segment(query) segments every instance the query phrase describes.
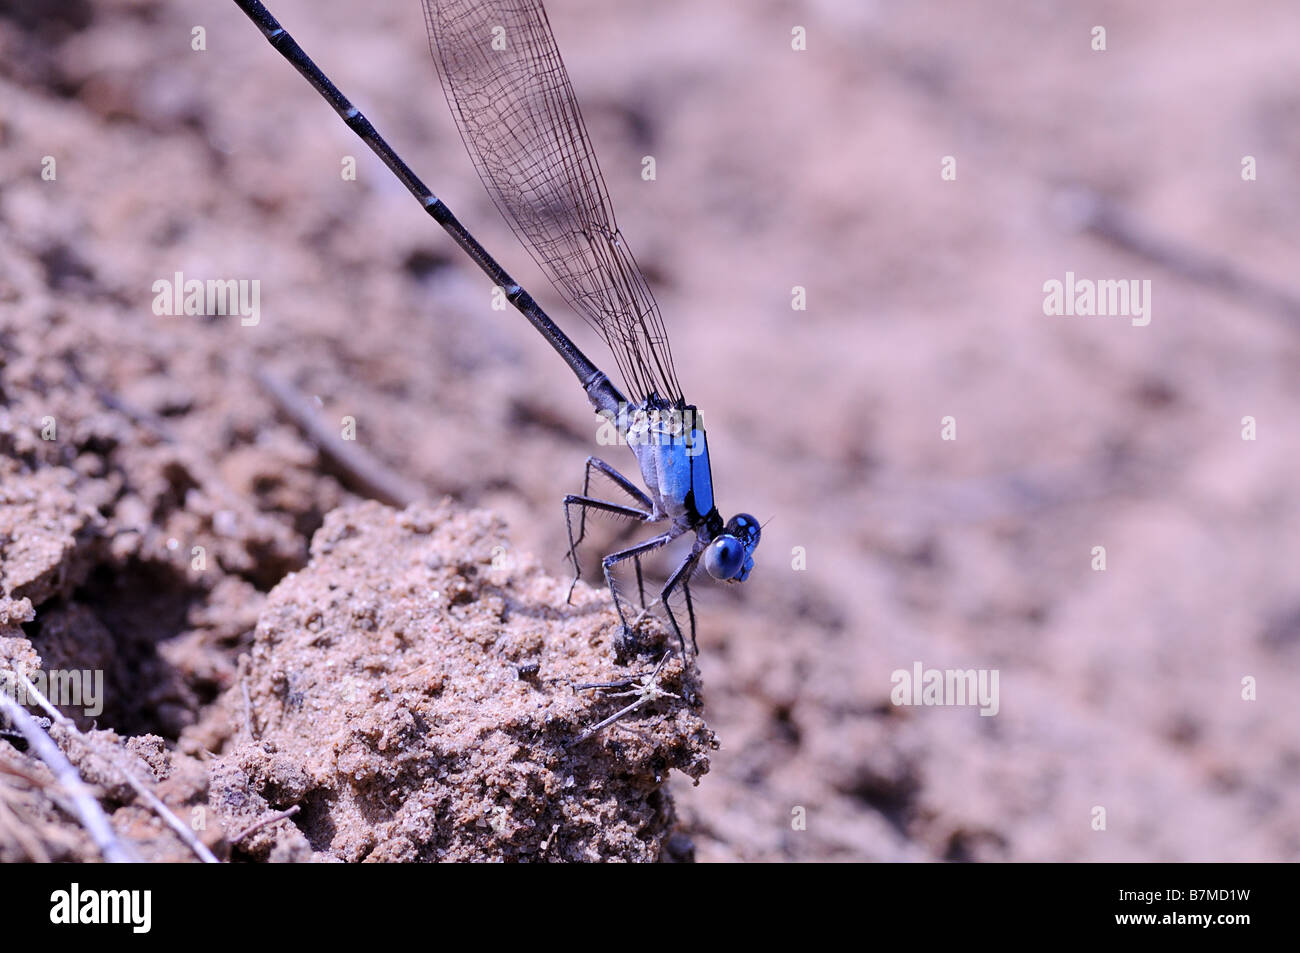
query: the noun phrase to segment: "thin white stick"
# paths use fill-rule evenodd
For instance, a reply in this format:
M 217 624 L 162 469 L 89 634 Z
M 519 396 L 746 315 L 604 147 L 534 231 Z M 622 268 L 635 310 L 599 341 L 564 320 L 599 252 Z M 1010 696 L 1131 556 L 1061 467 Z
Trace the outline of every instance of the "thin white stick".
M 202 862 L 214 864 L 221 863 L 218 859 L 176 815 L 167 807 L 165 803 L 146 787 L 125 767 L 115 765 L 124 776 L 133 789 L 159 817 L 199 858 Z
M 105 860 L 111 863 L 127 863 L 136 861 L 135 856 L 117 837 L 108 819 L 72 764 L 47 734 L 38 726 L 33 718 L 6 692 L 0 690 L 0 708 L 23 735 L 30 747 L 46 764 L 72 800 L 75 811 Z
M 648 696 L 644 696 L 607 718 L 594 725 L 573 741 L 569 746 L 576 746 L 596 734 L 604 728 L 643 706 L 652 699 Z
M 126 767 L 109 758 L 80 733 L 75 724 L 50 703 L 24 673 L 16 673 L 22 682 L 28 697 L 49 714 L 54 721 L 64 728 L 93 754 L 104 759 L 122 775 L 138 796 L 142 798 L 154 813 L 205 863 L 220 863 L 215 856 L 175 814 Z
M 659 674 L 672 654 L 670 650 L 664 654 L 657 665 L 649 675 L 643 676 L 639 685 L 635 683 L 626 691 L 614 693 L 606 697 L 627 697 L 633 695 L 639 696 L 637 700 L 593 726 L 568 745 L 573 747 L 592 737 L 604 728 L 614 723 L 643 706 L 664 697 L 680 697 L 673 693 L 661 689 L 658 684 Z

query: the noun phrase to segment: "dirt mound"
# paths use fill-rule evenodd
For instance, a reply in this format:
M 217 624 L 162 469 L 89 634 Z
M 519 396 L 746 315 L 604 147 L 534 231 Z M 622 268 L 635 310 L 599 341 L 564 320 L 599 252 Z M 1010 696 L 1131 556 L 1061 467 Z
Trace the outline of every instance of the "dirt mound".
M 654 665 L 615 668 L 609 641 L 617 620 L 603 595 L 580 586 L 573 607 L 564 604 L 567 585 L 543 575 L 533 560 L 512 550 L 500 521 L 485 512 L 415 506 L 399 512 L 373 502 L 333 511 L 313 539 L 309 565 L 289 575 L 265 597 L 249 651 L 225 680 L 230 688 L 170 745 L 154 734 L 131 737 L 59 724 L 53 732 L 100 800 L 125 847 L 143 860 L 181 860 L 189 854 L 126 782 L 126 771 L 185 819 L 216 856 L 260 860 L 690 860 L 690 840 L 674 832 L 676 816 L 665 782 L 674 767 L 697 781 L 707 770 L 715 740 L 701 718 L 698 673 L 672 657 L 652 682 L 659 690 L 628 716 L 593 734 L 590 729 L 637 698 L 642 678 Z M 57 810 L 61 797 L 47 766 L 0 745 L 0 859 L 95 859 L 98 851 L 71 813 Z M 4 642 L 7 668 L 36 677 L 59 667 L 51 662 L 112 665 L 112 637 L 94 614 L 77 601 L 53 601 L 41 609 L 32 642 L 11 626 Z M 647 649 L 661 658 L 667 645 L 663 628 L 647 618 L 641 627 Z M 623 681 L 612 690 L 581 690 L 581 685 Z
M 616 621 L 606 601 L 584 589 L 576 611 L 563 606 L 567 585 L 543 575 L 533 561 L 510 550 L 501 523 L 485 513 L 416 507 L 400 512 L 370 502 L 333 512 L 314 538 L 308 568 L 287 578 L 269 595 L 238 684 L 226 695 L 225 708 L 237 724 L 244 711 L 243 740 L 221 762 L 239 767 L 215 798 L 219 810 L 250 823 L 265 811 L 304 807 L 285 837 L 306 842 L 325 855 L 344 860 L 616 859 L 653 861 L 665 851 L 675 818 L 664 784 L 672 767 L 697 779 L 706 771 L 713 738 L 695 709 L 680 699 L 699 695 L 695 675 L 674 658 L 662 671 L 661 685 L 675 694 L 574 745 L 585 731 L 628 701 L 572 689 L 628 673 L 612 668 L 609 636 Z M 258 854 L 283 846 L 268 834 L 246 842 L 243 849 Z

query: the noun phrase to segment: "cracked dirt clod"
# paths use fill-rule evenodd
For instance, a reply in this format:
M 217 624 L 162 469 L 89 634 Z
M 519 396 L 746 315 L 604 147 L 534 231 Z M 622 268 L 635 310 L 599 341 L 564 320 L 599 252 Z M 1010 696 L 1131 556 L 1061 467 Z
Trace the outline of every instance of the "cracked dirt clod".
M 76 475 L 65 468 L 51 467 L 30 474 L 18 475 L 5 474 L 0 483 L 0 594 L 13 599 L 28 599 L 36 603 L 64 594 L 83 579 L 91 564 L 88 541 L 94 537 L 102 521 L 92 508 L 80 503 L 72 489 Z
M 569 743 L 620 706 L 618 701 L 576 693 L 571 685 L 645 673 L 663 653 L 664 631 L 656 628 L 646 639 L 658 651 L 628 668 L 614 667 L 609 643 L 616 621 L 604 597 L 580 588 L 573 607 L 564 607 L 565 583 L 550 578 L 510 549 L 499 521 L 486 512 L 416 505 L 400 512 L 373 502 L 336 509 L 314 537 L 309 567 L 286 578 L 268 597 L 251 651 L 223 702 L 237 733 L 214 775 L 212 801 L 228 832 L 244 828 L 269 813 L 300 804 L 301 814 L 259 830 L 240 846 L 248 855 L 278 859 L 403 860 L 651 860 L 683 853 L 680 839 L 670 842 L 675 813 L 664 782 L 673 767 L 696 779 L 706 773 L 714 738 L 697 711 L 678 699 L 664 697 L 574 748 Z M 661 673 L 663 687 L 686 697 L 698 692 L 695 670 L 673 657 Z

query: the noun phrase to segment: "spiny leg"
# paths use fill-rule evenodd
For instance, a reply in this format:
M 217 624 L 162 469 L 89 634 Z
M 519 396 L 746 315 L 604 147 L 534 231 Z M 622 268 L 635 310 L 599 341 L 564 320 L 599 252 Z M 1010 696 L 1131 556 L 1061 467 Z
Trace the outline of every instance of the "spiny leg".
M 654 504 L 644 492 L 611 465 L 597 457 L 589 456 L 584 467 L 584 484 L 581 496 L 590 499 L 590 483 L 592 470 L 596 469 L 608 476 L 614 483 L 626 492 L 649 513 L 654 512 Z M 576 541 L 571 541 L 570 556 L 574 561 L 576 571 L 578 567 L 574 550 L 585 539 L 585 521 L 586 513 L 584 508 L 580 518 L 579 532 Z
M 685 595 L 686 602 L 690 624 L 692 648 L 695 654 L 698 656 L 698 647 L 696 641 L 696 620 L 693 608 L 693 602 L 690 591 L 689 584 L 691 574 L 688 573 L 687 577 L 682 580 L 682 589 Z
M 643 611 L 646 607 L 644 585 L 642 566 L 639 555 L 634 560 L 640 603 Z
M 669 543 L 684 531 L 675 525 L 667 531 L 650 539 L 620 551 L 606 555 L 601 561 L 607 583 L 622 626 L 621 638 L 616 647 L 616 657 L 626 657 L 638 646 L 622 606 L 622 600 L 618 593 L 612 571 L 613 566 L 626 559 L 635 558 Z
M 576 572 L 566 596 L 566 603 L 570 602 L 576 584 L 580 577 L 580 565 L 576 550 L 577 546 L 581 541 L 581 535 L 575 540 L 572 527 L 570 507 L 575 505 L 581 508 L 584 521 L 587 508 L 593 508 L 612 513 L 637 519 L 643 522 L 651 521 L 653 517 L 651 512 L 638 510 L 632 507 L 577 495 L 567 495 L 564 499 L 566 526 L 569 542 L 569 556 Z
M 697 544 L 690 554 L 685 558 L 665 584 L 662 590 L 660 599 L 672 627 L 680 642 L 684 661 L 687 656 L 685 639 L 670 605 L 669 596 L 674 589 L 681 586 L 686 594 L 687 605 L 691 626 L 691 639 L 692 647 L 698 655 L 695 628 L 695 617 L 689 591 L 689 578 L 696 566 L 704 549 Z

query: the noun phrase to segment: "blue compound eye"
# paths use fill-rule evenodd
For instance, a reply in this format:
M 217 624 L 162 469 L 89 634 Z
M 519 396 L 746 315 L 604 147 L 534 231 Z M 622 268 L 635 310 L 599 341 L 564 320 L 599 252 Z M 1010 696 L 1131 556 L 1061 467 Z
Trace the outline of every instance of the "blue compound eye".
M 712 577 L 719 580 L 732 579 L 741 569 L 745 559 L 745 547 L 735 536 L 723 535 L 713 540 L 706 549 L 704 556 L 705 568 Z
M 724 528 L 724 533 L 737 538 L 744 542 L 751 551 L 757 546 L 761 535 L 761 526 L 754 517 L 746 513 L 740 513 L 731 518 Z

